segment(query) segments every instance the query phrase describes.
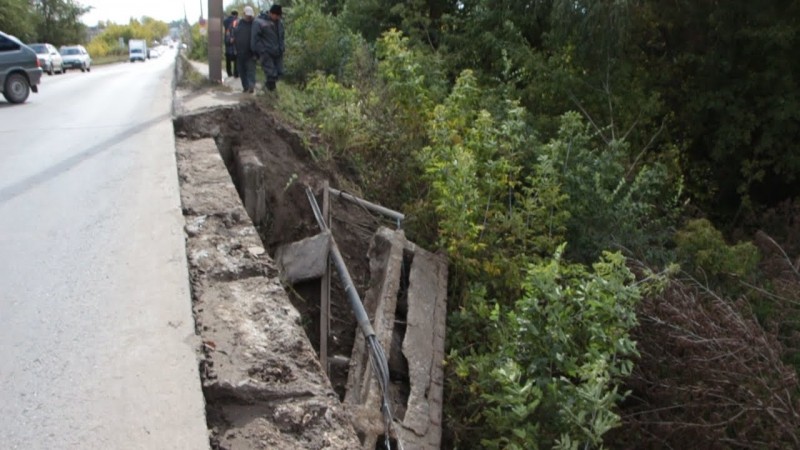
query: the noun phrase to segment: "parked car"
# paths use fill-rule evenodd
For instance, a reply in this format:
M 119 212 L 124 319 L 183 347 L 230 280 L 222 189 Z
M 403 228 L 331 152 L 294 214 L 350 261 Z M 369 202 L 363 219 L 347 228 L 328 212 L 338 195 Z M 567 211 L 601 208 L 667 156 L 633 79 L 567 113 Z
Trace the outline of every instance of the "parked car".
M 64 73 L 63 59 L 58 50 L 52 45 L 48 43 L 33 43 L 27 45 L 30 47 L 37 53 L 43 71 L 51 75 L 55 73 Z
M 62 46 L 60 49 L 60 53 L 63 59 L 64 69 L 80 69 L 82 72 L 91 71 L 91 57 L 84 47 L 80 45 L 74 45 L 72 46 Z
M 22 103 L 26 101 L 31 91 L 38 92 L 38 88 L 43 72 L 36 52 L 13 36 L 0 32 L 0 88 L 5 99 L 12 103 Z

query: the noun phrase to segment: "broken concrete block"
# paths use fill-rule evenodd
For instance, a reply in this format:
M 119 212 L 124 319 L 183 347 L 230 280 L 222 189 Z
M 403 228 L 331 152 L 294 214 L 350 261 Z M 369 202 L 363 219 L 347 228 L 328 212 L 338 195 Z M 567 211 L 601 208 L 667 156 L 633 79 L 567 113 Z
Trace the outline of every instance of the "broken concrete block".
M 266 172 L 263 164 L 253 150 L 247 149 L 239 152 L 236 156 L 236 163 L 235 167 L 238 184 L 237 189 L 239 192 L 246 211 L 255 225 L 260 225 L 264 223 L 267 215 L 266 206 L 266 181 L 265 183 Z
M 275 259 L 284 278 L 288 283 L 293 284 L 302 281 L 321 278 L 326 270 L 330 245 L 330 233 L 326 232 L 278 248 Z
M 447 274 L 447 264 L 445 260 L 408 242 L 402 232 L 381 228 L 375 235 L 369 251 L 372 285 L 366 294 L 364 304 L 377 337 L 383 348 L 390 349 L 389 367 L 394 379 L 408 378 L 408 383 L 390 383 L 389 394 L 392 404 L 394 437 L 400 440 L 405 448 L 424 449 L 439 449 L 441 437 L 442 393 L 444 340 L 436 338 L 445 333 Z M 380 407 L 382 395 L 369 361 L 368 349 L 362 335 L 358 333 L 353 349 L 345 399 L 355 427 L 361 437 L 362 449 L 373 449 L 384 432 Z

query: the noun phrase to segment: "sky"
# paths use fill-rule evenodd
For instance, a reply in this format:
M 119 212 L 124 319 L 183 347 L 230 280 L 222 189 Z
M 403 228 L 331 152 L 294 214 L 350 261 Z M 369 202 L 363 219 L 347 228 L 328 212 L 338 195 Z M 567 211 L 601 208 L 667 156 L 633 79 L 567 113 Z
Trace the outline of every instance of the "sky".
M 200 15 L 201 3 L 204 17 L 208 19 L 208 0 L 82 0 L 75 1 L 84 6 L 89 6 L 93 7 L 91 11 L 81 17 L 82 22 L 91 26 L 96 25 L 99 20 L 110 20 L 118 24 L 127 24 L 131 17 L 139 19 L 143 16 L 148 16 L 166 22 L 184 18 L 184 6 L 189 23 L 196 23 Z M 223 5 L 227 5 L 227 2 L 223 1 Z

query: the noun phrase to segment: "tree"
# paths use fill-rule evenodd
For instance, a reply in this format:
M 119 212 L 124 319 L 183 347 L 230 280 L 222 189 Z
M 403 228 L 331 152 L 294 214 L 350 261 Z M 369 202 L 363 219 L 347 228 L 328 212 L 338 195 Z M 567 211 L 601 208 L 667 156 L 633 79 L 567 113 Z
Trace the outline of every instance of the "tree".
M 0 0 L 0 30 L 17 37 L 24 42 L 32 42 L 36 38 L 32 19 L 34 15 L 30 3 L 26 0 Z
M 660 91 L 668 107 L 675 115 L 672 138 L 682 143 L 684 169 L 692 192 L 703 208 L 713 212 L 716 218 L 732 219 L 744 208 L 760 209 L 800 194 L 800 153 L 793 151 L 800 136 L 800 96 L 797 81 L 800 70 L 800 61 L 794 56 L 800 40 L 800 4 L 790 0 L 771 0 L 755 3 L 744 0 L 735 0 L 722 3 L 709 1 L 648 2 L 650 21 L 642 24 L 647 30 L 647 52 L 652 86 Z
M 385 32 L 396 28 L 412 38 L 412 42 L 436 47 L 438 45 L 440 24 L 441 17 L 454 6 L 453 2 L 445 0 L 415 0 L 409 1 L 387 0 L 345 0 L 341 15 L 345 23 L 352 29 L 360 33 L 368 42 L 374 42 Z
M 36 14 L 35 24 L 36 28 L 37 40 L 51 43 L 56 46 L 81 43 L 86 43 L 86 26 L 80 22 L 80 17 L 89 11 L 91 7 L 86 7 L 71 0 L 34 0 L 33 3 Z

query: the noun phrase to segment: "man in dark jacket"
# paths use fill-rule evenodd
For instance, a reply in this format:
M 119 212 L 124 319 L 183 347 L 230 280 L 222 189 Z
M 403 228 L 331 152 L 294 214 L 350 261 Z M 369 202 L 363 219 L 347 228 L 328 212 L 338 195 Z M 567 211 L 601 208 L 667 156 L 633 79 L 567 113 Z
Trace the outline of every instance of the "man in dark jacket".
M 231 14 L 231 15 L 224 19 L 223 23 L 224 29 L 225 59 L 226 57 L 226 72 L 229 78 L 231 76 L 237 77 L 239 76 L 236 61 L 236 48 L 234 43 L 233 30 L 236 26 L 238 21 L 238 13 L 235 9 Z
M 243 91 L 253 93 L 255 86 L 255 77 L 256 67 L 255 56 L 251 49 L 251 44 L 252 28 L 254 21 L 254 12 L 252 7 L 246 6 L 244 9 L 244 16 L 233 30 L 233 34 L 237 57 L 237 66 L 240 72 Z
M 283 73 L 283 57 L 285 48 L 284 39 L 284 27 L 281 19 L 282 13 L 282 7 L 276 4 L 271 7 L 268 14 L 262 12 L 253 24 L 252 31 L 251 47 L 253 51 L 258 57 L 266 77 L 266 89 L 269 91 L 274 91 L 276 87 L 276 83 L 278 79 Z

